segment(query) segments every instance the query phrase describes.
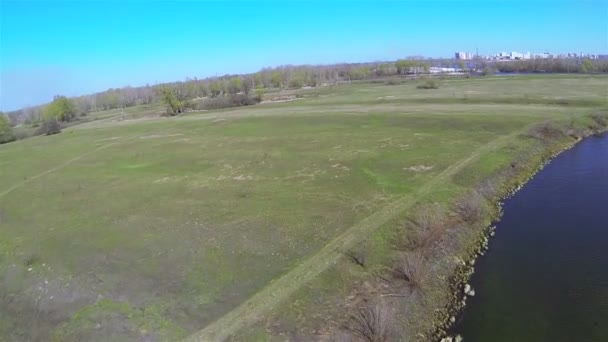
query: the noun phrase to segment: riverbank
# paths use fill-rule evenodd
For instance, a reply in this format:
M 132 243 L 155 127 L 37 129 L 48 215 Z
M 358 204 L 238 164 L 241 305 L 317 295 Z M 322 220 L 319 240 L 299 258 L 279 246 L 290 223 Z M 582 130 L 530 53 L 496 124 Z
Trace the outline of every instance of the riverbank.
M 492 204 L 492 211 L 485 219 L 492 222 L 487 225 L 483 225 L 478 238 L 472 241 L 472 248 L 463 260 L 462 266 L 457 268 L 450 282 L 452 297 L 450 302 L 446 307 L 446 311 L 437 326 L 436 331 L 431 339 L 443 342 L 461 341 L 463 337 L 451 330 L 457 316 L 464 310 L 468 298 L 475 296 L 475 289 L 469 284 L 469 280 L 475 271 L 475 264 L 477 259 L 487 253 L 489 240 L 495 235 L 496 224 L 501 220 L 503 213 L 503 202 L 513 196 L 550 163 L 555 158 L 565 151 L 569 150 L 585 139 L 593 135 L 604 134 L 608 131 L 606 115 L 601 118 L 597 117 L 591 119 L 596 124 L 579 129 L 575 132 L 568 130 L 573 128 L 561 127 L 564 132 L 564 138 L 556 140 L 546 147 L 544 152 L 539 153 L 538 158 L 530 158 L 524 170 L 511 177 L 507 177 L 503 182 L 502 191 L 498 192 Z
M 467 283 L 475 289 L 476 295 L 468 298 L 466 307 L 456 318 L 456 322 L 450 330 L 452 335 L 460 334 L 467 341 L 605 341 L 608 337 L 608 326 L 600 323 L 608 321 L 605 286 L 608 282 L 608 265 L 604 250 L 608 243 L 608 230 L 605 204 L 608 200 L 608 134 L 590 136 L 555 158 L 513 196 L 504 201 L 503 208 L 504 214 L 496 224 L 496 235 L 490 239 L 488 252 L 475 261 L 475 271 Z

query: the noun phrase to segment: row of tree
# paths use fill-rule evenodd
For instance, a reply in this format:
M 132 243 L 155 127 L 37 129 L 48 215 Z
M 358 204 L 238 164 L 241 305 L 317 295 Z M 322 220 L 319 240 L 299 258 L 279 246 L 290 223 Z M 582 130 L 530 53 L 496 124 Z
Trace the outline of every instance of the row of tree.
M 263 69 L 256 73 L 243 75 L 227 75 L 202 79 L 193 78 L 184 81 L 157 85 L 147 85 L 140 87 L 126 87 L 68 99 L 61 96 L 56 97 L 52 103 L 42 106 L 29 107 L 21 110 L 8 113 L 10 125 L 38 122 L 52 118 L 67 122 L 93 111 L 122 108 L 164 100 L 169 114 L 177 114 L 186 110 L 189 104 L 188 100 L 206 98 L 229 97 L 234 98 L 238 94 L 247 96 L 254 95 L 258 97 L 267 89 L 281 89 L 311 87 L 348 82 L 352 80 L 364 80 L 376 78 L 428 73 L 431 67 L 453 67 L 463 69 L 470 73 L 519 72 L 546 72 L 555 73 L 578 72 L 584 73 L 597 72 L 608 72 L 608 61 L 601 60 L 551 59 L 541 59 L 501 62 L 486 61 L 481 59 L 469 61 L 461 61 L 446 59 L 425 60 L 408 58 L 391 62 L 383 62 L 325 65 L 284 66 Z M 231 101 L 218 101 L 222 103 Z
M 608 60 L 595 60 L 585 59 L 581 60 L 573 59 L 531 59 L 529 60 L 523 60 L 503 62 L 499 62 L 495 63 L 495 69 L 500 72 L 536 73 L 544 72 L 555 73 L 608 73 Z

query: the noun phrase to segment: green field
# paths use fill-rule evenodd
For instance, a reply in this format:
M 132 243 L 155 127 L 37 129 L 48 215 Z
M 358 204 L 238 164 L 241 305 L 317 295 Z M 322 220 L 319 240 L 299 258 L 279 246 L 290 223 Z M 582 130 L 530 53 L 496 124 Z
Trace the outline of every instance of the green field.
M 61 134 L 36 137 L 0 146 L 0 340 L 155 340 L 176 340 L 193 334 L 200 339 L 234 336 L 239 340 L 297 337 L 309 338 L 323 328 L 324 317 L 314 312 L 330 312 L 336 301 L 349 295 L 353 283 L 365 277 L 352 265 L 343 261 L 342 251 L 365 241 L 374 240 L 373 262 L 382 263 L 389 226 L 421 200 L 446 203 L 503 167 L 534 142 L 525 134 L 531 125 L 549 120 L 560 122 L 584 122 L 584 116 L 607 106 L 608 76 L 517 76 L 443 80 L 438 90 L 417 89 L 414 80 L 398 85 L 359 83 L 297 91 L 300 100 L 181 115 L 173 118 L 158 117 L 159 106 L 129 108 L 125 114 L 114 111 L 94 113 L 95 120 L 65 129 Z

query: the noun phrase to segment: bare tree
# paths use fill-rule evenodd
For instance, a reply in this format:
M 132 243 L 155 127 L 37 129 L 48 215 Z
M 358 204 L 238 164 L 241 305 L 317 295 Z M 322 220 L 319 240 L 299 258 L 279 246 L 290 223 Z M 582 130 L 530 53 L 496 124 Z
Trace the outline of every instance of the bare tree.
M 407 219 L 405 224 L 406 230 L 396 240 L 395 247 L 400 250 L 428 250 L 441 239 L 445 232 L 445 215 L 442 209 L 437 205 L 431 205 L 418 208 L 413 216 Z
M 414 252 L 415 253 L 409 253 L 397 260 L 393 269 L 393 276 L 398 279 L 405 281 L 411 290 L 419 290 L 423 289 L 428 270 L 426 269 L 427 265 L 426 261 L 422 254 Z
M 350 330 L 357 336 L 368 342 L 381 342 L 388 341 L 391 334 L 391 330 L 390 326 L 392 318 L 388 307 L 385 303 L 381 302 L 379 303 L 366 305 L 358 308 L 351 316 L 351 321 Z
M 454 211 L 459 214 L 463 221 L 469 223 L 473 223 L 479 220 L 483 214 L 484 204 L 484 199 L 481 194 L 477 191 L 473 191 L 458 199 L 454 206 Z

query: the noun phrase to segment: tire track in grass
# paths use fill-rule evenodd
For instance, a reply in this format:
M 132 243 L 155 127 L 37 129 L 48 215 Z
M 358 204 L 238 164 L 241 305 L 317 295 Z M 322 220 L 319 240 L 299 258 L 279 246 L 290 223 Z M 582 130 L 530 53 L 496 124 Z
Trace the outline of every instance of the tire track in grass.
M 105 145 L 100 146 L 92 150 L 79 155 L 68 160 L 52 168 L 46 170 L 40 173 L 30 177 L 16 184 L 4 191 L 0 193 L 0 198 L 23 186 L 29 183 L 47 175 L 60 170 L 81 159 L 96 153 L 100 151 L 115 145 L 118 145 L 137 138 L 137 135 L 117 142 L 113 142 Z
M 502 136 L 480 147 L 467 157 L 451 165 L 412 194 L 403 196 L 356 224 L 332 240 L 317 252 L 277 279 L 272 281 L 264 288 L 237 307 L 199 331 L 186 338 L 184 342 L 205 341 L 221 341 L 236 333 L 241 329 L 254 323 L 278 304 L 289 297 L 305 283 L 310 281 L 339 260 L 343 251 L 353 246 L 359 241 L 387 222 L 395 218 L 401 213 L 414 205 L 419 198 L 428 194 L 437 187 L 449 181 L 452 176 L 482 155 L 505 145 L 524 130 L 519 130 L 508 135 Z
M 106 144 L 72 158 L 52 168 L 30 177 L 18 183 L 6 190 L 0 193 L 0 198 L 23 186 L 29 183 L 42 177 L 62 169 L 81 159 L 112 146 L 123 144 L 132 140 L 139 138 L 161 137 L 167 137 L 162 135 L 158 136 L 155 136 L 167 130 L 166 128 L 160 130 L 151 132 L 146 135 L 141 135 L 133 136 L 114 142 Z M 175 124 L 169 127 L 172 128 L 178 124 Z

